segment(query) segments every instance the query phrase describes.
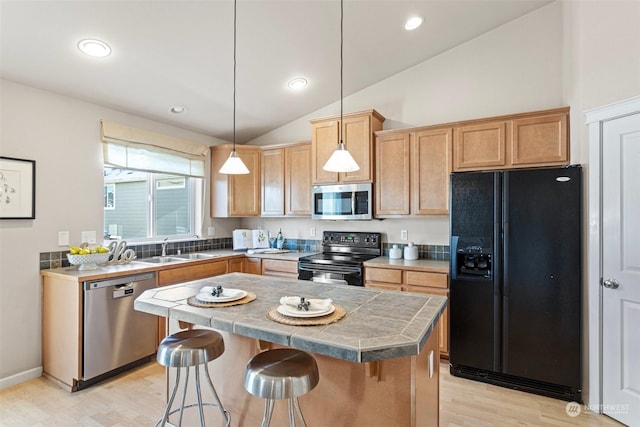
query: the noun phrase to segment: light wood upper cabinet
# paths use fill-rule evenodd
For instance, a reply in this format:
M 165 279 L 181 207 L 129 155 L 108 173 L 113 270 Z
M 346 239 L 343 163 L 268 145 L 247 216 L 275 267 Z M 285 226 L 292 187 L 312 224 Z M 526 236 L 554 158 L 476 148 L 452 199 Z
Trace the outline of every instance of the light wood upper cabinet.
M 515 167 L 528 167 L 534 165 L 568 164 L 569 160 L 568 145 L 568 112 L 564 114 L 555 114 L 529 118 L 516 119 L 511 122 L 511 165 Z
M 449 176 L 452 168 L 452 152 L 453 132 L 451 128 L 418 131 L 411 133 L 412 204 L 411 213 L 415 215 L 445 215 L 449 213 L 449 186 L 450 180 Z
M 374 109 L 361 112 L 343 115 L 343 140 L 346 146 L 360 167 L 359 171 L 347 173 L 336 173 L 324 171 L 322 168 L 339 143 L 340 127 L 340 116 L 311 120 L 312 126 L 312 184 L 319 184 L 369 182 L 373 182 L 374 176 L 374 132 L 382 129 L 382 124 L 385 119 Z
M 311 216 L 311 145 L 309 141 L 284 146 L 268 147 L 262 147 L 262 216 Z
M 425 129 L 381 132 L 376 134 L 376 183 L 375 216 L 380 218 L 404 215 L 435 215 L 448 214 L 449 198 L 449 174 L 451 170 L 452 136 L 452 128 L 431 128 Z
M 410 211 L 410 138 L 409 133 L 397 133 L 376 137 L 376 165 L 375 206 L 375 217 L 381 217 L 387 215 L 408 215 Z
M 470 171 L 550 166 L 561 166 L 569 164 L 569 147 L 568 124 L 569 107 L 540 111 L 466 122 L 455 126 L 454 135 L 454 171 Z
M 262 216 L 282 216 L 285 212 L 284 202 L 285 192 L 285 156 L 284 149 L 280 148 L 262 150 L 262 179 L 261 183 L 262 187 L 262 195 L 261 212 Z
M 285 213 L 289 216 L 311 216 L 311 142 L 306 143 L 285 148 Z
M 219 174 L 219 170 L 228 157 L 232 149 L 232 144 L 211 147 L 211 217 L 240 217 L 259 216 L 261 211 L 260 207 L 261 189 L 260 181 L 261 177 L 260 167 L 261 153 L 259 147 L 251 146 L 236 146 L 237 153 L 249 170 L 250 174 L 238 175 Z
M 480 168 L 505 168 L 507 164 L 506 161 L 507 139 L 507 123 L 503 121 L 498 122 L 482 123 L 456 127 L 454 131 L 455 137 L 454 156 L 454 170 L 458 171 L 465 170 L 474 170 Z

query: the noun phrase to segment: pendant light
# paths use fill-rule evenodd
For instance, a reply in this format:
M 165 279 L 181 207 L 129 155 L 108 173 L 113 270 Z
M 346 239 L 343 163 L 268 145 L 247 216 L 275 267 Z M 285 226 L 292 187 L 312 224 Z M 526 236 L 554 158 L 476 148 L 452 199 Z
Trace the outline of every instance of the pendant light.
M 339 142 L 337 147 L 323 167 L 324 170 L 332 172 L 354 172 L 359 170 L 360 168 L 347 149 L 343 140 L 343 0 L 341 0 L 340 41 L 340 125 Z
M 237 0 L 234 0 L 234 32 L 233 38 L 234 42 L 233 51 L 233 148 L 228 158 L 218 172 L 224 174 L 247 174 L 250 172 L 236 152 L 236 72 L 236 34 L 237 20 L 236 16 Z

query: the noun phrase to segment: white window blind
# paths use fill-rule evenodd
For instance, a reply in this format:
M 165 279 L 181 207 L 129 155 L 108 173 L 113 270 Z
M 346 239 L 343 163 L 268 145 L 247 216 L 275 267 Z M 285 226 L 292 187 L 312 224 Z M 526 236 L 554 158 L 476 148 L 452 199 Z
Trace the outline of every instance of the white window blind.
M 143 171 L 197 177 L 205 177 L 205 160 L 209 147 L 205 144 L 132 127 L 108 121 L 101 120 L 101 135 L 103 143 L 104 163 L 110 166 Z

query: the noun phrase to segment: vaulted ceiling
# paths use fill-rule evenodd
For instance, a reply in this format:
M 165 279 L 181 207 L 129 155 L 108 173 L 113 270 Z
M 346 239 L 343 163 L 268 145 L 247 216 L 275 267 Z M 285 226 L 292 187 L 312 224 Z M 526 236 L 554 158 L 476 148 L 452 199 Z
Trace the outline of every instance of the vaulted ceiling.
M 232 140 L 233 68 L 233 0 L 169 1 L 95 1 L 49 1 L 0 0 L 0 69 L 2 78 L 69 96 L 227 140 Z M 338 100 L 340 96 L 340 1 L 334 0 L 237 0 L 237 142 L 243 143 Z M 344 0 L 344 95 L 349 95 L 465 42 L 546 4 L 552 0 Z M 112 54 L 105 58 L 92 58 L 80 53 L 76 43 L 83 38 L 98 38 L 112 47 Z M 404 20 L 413 15 L 423 16 L 424 24 L 414 31 L 403 30 Z M 303 91 L 293 91 L 286 84 L 294 77 L 305 77 L 309 83 Z M 183 114 L 170 113 L 172 106 L 184 106 Z

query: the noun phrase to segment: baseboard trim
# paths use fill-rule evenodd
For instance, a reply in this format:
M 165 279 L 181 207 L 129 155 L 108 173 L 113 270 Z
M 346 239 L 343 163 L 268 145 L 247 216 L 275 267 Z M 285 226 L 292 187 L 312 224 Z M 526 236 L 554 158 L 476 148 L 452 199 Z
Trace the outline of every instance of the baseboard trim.
M 25 371 L 0 379 L 0 390 L 4 389 L 23 382 L 40 377 L 43 373 L 43 369 L 40 365 L 40 367 L 35 368 Z

